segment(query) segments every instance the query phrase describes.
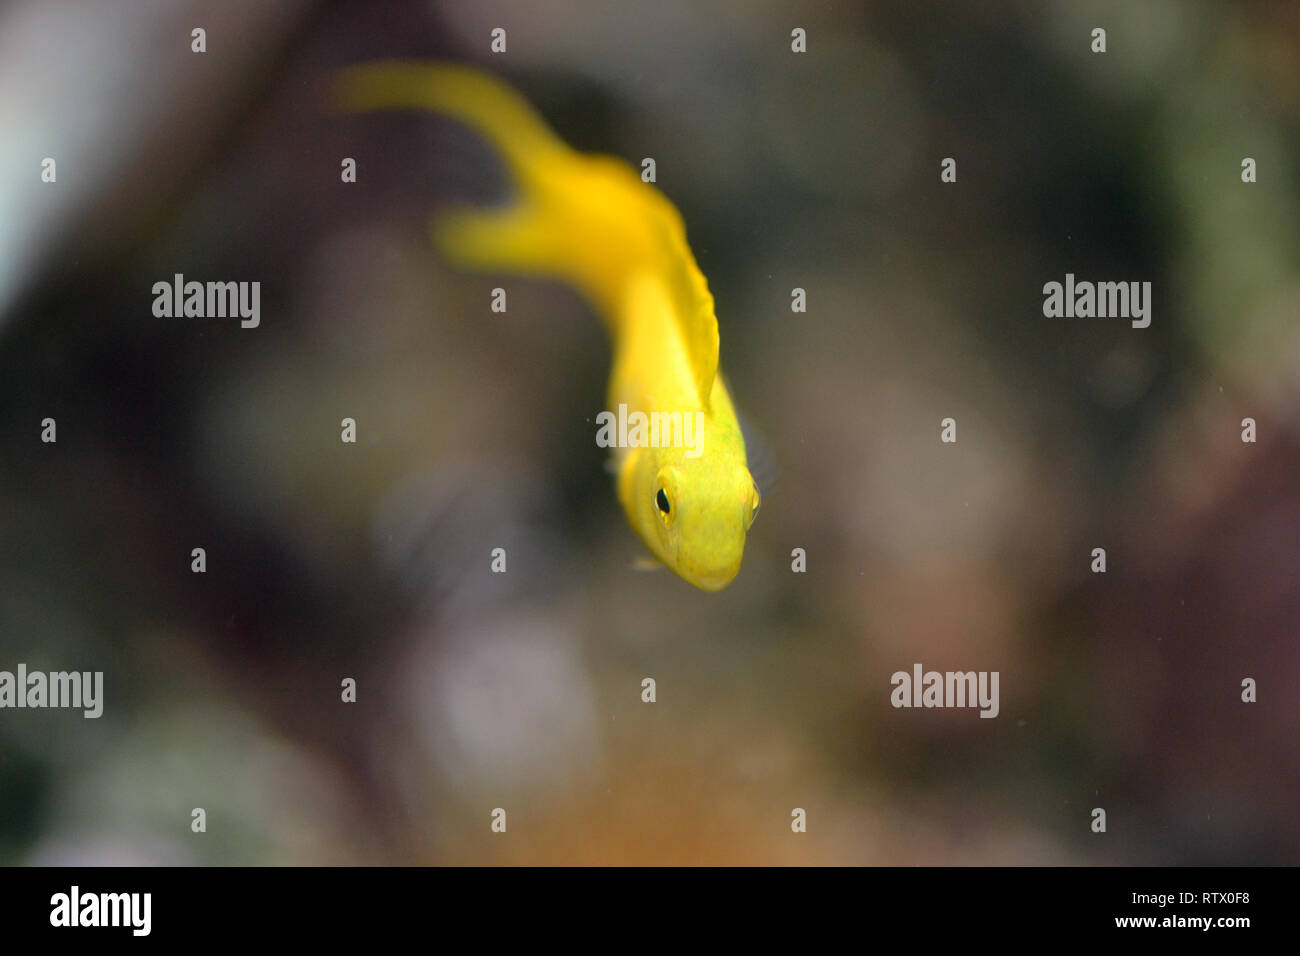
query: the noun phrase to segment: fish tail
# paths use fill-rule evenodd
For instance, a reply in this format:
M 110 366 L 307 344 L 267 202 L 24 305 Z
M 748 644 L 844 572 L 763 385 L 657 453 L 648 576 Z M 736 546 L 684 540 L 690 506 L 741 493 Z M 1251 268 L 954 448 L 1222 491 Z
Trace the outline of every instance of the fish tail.
M 433 223 L 433 238 L 440 251 L 454 264 L 482 271 L 496 270 L 559 278 L 574 285 L 596 304 L 606 321 L 612 323 L 628 271 L 656 248 L 641 216 L 628 215 L 628 202 L 644 205 L 653 197 L 626 162 L 576 153 L 558 138 L 529 104 L 506 83 L 485 72 L 461 65 L 396 61 L 360 65 L 343 71 L 336 90 L 339 107 L 350 112 L 413 109 L 428 110 L 462 123 L 484 138 L 502 160 L 514 188 L 513 201 L 489 208 L 461 205 L 439 215 Z
M 421 109 L 434 112 L 467 125 L 490 142 L 517 180 L 527 180 L 530 167 L 538 160 L 573 152 L 553 134 L 533 108 L 504 82 L 480 70 L 456 64 L 407 61 L 381 61 L 347 68 L 340 72 L 335 88 L 335 102 L 346 113 Z

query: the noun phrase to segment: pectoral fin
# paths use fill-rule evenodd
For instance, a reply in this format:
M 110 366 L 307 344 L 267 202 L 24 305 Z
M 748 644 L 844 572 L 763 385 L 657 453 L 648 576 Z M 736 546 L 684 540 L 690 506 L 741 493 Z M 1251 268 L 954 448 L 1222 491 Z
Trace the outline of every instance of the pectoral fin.
M 780 464 L 766 437 L 754 423 L 738 413 L 737 418 L 744 438 L 748 468 L 761 494 L 767 497 L 780 475 Z

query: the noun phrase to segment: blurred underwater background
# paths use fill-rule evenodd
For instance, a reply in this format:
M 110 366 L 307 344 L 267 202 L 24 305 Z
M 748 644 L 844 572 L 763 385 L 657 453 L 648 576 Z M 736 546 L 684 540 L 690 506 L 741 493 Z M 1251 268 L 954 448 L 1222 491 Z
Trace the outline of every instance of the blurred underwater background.
M 0 710 L 0 862 L 11 864 L 1284 864 L 1300 855 L 1300 6 L 1260 2 L 790 2 L 310 3 L 10 0 L 0 12 L 0 669 L 103 670 L 105 713 Z M 389 57 L 467 61 L 508 79 L 573 147 L 655 164 L 717 302 L 722 367 L 737 405 L 781 463 L 733 585 L 714 595 L 635 565 L 643 550 L 620 510 L 592 422 L 604 406 L 611 351 L 591 307 L 563 284 L 451 270 L 429 244 L 430 217 L 446 201 L 496 202 L 509 186 L 482 143 L 427 113 L 338 116 L 326 107 L 329 79 L 342 65 Z M 1152 323 L 1044 317 L 1042 285 L 1065 277 L 1152 282 Z M 925 668 L 1000 672 L 1000 713 L 892 708 L 890 675 Z M 188 279 L 261 281 L 261 321 L 154 317 L 152 285 L 181 273 Z M 509 288 L 508 312 L 488 308 L 496 286 Z M 942 158 L 957 159 L 957 182 L 940 182 Z M 508 833 L 490 831 L 492 809 L 508 811 Z M 57 183 L 40 181 L 43 158 L 57 158 Z M 507 550 L 508 573 L 489 571 L 495 547 Z M 791 52 L 791 29 L 806 29 L 807 53 Z M 790 832 L 794 807 L 807 810 L 807 833 Z M 356 158 L 357 182 L 341 182 L 342 158 Z M 1242 183 L 1242 158 L 1258 162 L 1258 182 Z M 1258 681 L 1258 702 L 1242 703 L 1242 679 Z M 508 31 L 507 53 L 488 49 L 496 27 Z M 1091 52 L 1093 28 L 1107 30 L 1107 53 Z M 57 421 L 57 444 L 40 441 L 43 419 Z

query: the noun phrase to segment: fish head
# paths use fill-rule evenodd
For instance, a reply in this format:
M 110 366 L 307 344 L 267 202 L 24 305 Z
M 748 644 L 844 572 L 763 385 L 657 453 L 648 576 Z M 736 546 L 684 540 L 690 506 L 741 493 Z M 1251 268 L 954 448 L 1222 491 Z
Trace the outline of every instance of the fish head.
M 761 496 L 746 464 L 743 441 L 737 432 L 727 440 L 711 440 L 707 432 L 696 457 L 677 447 L 639 448 L 628 458 L 620 478 L 620 495 L 631 522 L 655 556 L 686 581 L 706 591 L 717 591 L 727 586 L 739 573 L 747 535 L 758 513 Z

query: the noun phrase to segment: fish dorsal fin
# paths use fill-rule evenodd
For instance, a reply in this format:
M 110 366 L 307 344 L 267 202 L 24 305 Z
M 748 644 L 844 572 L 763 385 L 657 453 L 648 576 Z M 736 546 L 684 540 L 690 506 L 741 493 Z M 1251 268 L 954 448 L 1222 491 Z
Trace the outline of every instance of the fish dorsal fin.
M 671 271 L 656 268 L 636 271 L 626 283 L 615 326 L 621 355 L 617 367 L 641 370 L 635 377 L 642 382 L 658 381 L 654 388 L 657 400 L 663 402 L 686 402 L 688 407 L 708 409 L 717 369 L 719 344 L 717 326 L 710 303 L 683 296 Z M 646 378 L 645 369 L 654 369 L 654 377 Z
M 713 297 L 686 240 L 684 224 L 678 211 L 665 198 L 661 212 L 662 240 L 664 247 L 665 271 L 677 321 L 683 339 L 701 404 L 708 406 L 719 362 L 719 332 Z
M 713 298 L 704 279 L 692 257 L 688 264 L 690 275 L 686 277 L 689 292 L 679 317 L 690 354 L 696 383 L 702 403 L 707 407 L 718 368 L 720 340 Z

